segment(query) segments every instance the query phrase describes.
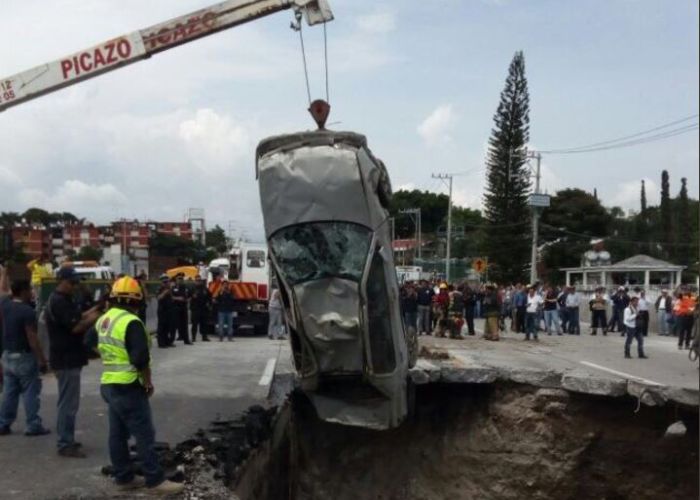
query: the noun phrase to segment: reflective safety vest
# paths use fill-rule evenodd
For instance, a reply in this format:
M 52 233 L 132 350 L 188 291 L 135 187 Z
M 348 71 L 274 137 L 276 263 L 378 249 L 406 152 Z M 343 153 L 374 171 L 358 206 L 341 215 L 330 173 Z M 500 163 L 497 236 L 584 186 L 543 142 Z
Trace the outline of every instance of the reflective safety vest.
M 125 343 L 127 328 L 132 321 L 137 321 L 143 324 L 139 317 L 123 309 L 112 307 L 97 320 L 96 327 L 98 338 L 98 349 L 100 353 L 103 365 L 103 370 L 101 378 L 101 384 L 130 384 L 138 380 L 143 383 L 136 368 L 131 364 Z M 147 345 L 150 345 L 150 338 L 147 338 Z

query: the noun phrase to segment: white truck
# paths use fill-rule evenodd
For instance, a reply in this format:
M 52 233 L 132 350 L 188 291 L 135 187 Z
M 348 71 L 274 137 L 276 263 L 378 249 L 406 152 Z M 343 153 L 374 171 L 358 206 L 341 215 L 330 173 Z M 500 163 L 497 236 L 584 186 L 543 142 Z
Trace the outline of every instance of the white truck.
M 239 328 L 252 328 L 256 334 L 266 334 L 269 321 L 268 305 L 271 285 L 270 267 L 267 254 L 268 250 L 266 244 L 243 243 L 238 247 L 233 249 L 228 258 L 215 259 L 210 262 L 208 272 L 208 288 L 214 297 L 219 291 L 221 280 L 225 278 L 229 281 L 229 286 L 239 303 L 236 318 L 234 322 Z

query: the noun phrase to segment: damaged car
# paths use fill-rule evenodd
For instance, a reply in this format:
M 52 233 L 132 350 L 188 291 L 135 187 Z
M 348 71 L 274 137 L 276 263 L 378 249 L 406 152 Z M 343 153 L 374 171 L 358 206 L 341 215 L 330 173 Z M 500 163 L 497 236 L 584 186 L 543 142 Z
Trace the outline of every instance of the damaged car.
M 407 374 L 416 357 L 415 331 L 406 332 L 403 325 L 393 256 L 388 206 L 392 194 L 387 169 L 368 149 L 366 138 L 359 133 L 320 130 L 273 137 L 261 141 L 257 149 L 256 165 L 265 229 L 272 265 L 277 275 L 295 365 L 302 387 L 313 403 L 320 418 L 327 421 L 376 429 L 396 427 L 408 415 Z

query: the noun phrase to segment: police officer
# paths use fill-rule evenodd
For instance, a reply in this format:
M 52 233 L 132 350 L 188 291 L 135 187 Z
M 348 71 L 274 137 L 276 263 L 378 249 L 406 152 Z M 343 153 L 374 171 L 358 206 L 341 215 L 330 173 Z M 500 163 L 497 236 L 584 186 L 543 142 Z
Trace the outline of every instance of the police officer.
M 109 408 L 109 438 L 108 443 L 115 484 L 122 491 L 132 490 L 145 487 L 153 494 L 170 495 L 183 491 L 185 485 L 167 481 L 155 450 L 155 431 L 152 419 L 149 399 L 155 391 L 151 380 L 150 355 L 150 341 L 144 324 L 137 315 L 143 298 L 142 290 L 136 279 L 126 276 L 116 281 L 110 293 L 110 309 L 97 320 L 98 346 L 103 365 L 101 380 L 101 394 Z M 137 452 L 141 463 L 144 479 L 136 478 L 133 471 L 128 442 L 131 435 L 135 438 Z
M 171 338 L 170 309 L 172 300 L 171 295 L 171 289 L 169 277 L 165 274 L 160 277 L 161 281 L 160 287 L 157 293 L 157 332 L 158 348 L 172 347 Z
M 171 288 L 171 313 L 170 317 L 171 323 L 171 345 L 175 340 L 175 335 L 177 331 L 177 340 L 181 340 L 187 345 L 193 345 L 189 339 L 188 322 L 188 315 L 187 308 L 189 297 L 189 293 L 184 284 L 183 275 L 178 274 Z
M 192 331 L 192 342 L 196 341 L 197 332 L 200 331 L 202 336 L 202 341 L 209 341 L 208 334 L 208 318 L 211 299 L 209 292 L 201 276 L 197 276 L 195 282 L 195 286 L 192 292 L 190 302 L 190 307 Z

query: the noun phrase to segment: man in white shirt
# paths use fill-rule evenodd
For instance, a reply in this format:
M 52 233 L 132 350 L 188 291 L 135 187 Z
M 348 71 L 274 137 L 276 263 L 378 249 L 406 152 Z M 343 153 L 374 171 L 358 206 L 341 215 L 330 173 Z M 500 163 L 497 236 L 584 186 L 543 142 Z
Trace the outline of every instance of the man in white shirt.
M 623 322 L 625 326 L 626 333 L 625 352 L 625 358 L 631 358 L 630 349 L 633 339 L 637 340 L 638 359 L 646 359 L 643 348 L 643 336 L 641 331 L 638 327 L 638 306 L 639 298 L 635 296 L 631 298 L 630 303 L 627 308 L 625 308 L 623 316 Z
M 669 336 L 669 318 L 671 317 L 672 309 L 672 300 L 668 293 L 668 289 L 662 289 L 661 294 L 657 299 L 655 303 L 655 308 L 657 313 L 658 323 L 658 333 L 662 336 Z
M 542 297 L 536 293 L 536 289 L 533 285 L 528 291 L 526 310 L 526 335 L 525 340 L 529 340 L 532 334 L 535 340 L 538 340 L 537 327 L 539 311 L 543 303 Z
M 638 320 L 639 328 L 643 336 L 646 337 L 648 333 L 649 319 L 649 315 L 650 303 L 646 298 L 645 291 L 641 290 L 639 293 L 638 308 Z
M 570 286 L 566 297 L 565 304 L 567 310 L 568 324 L 568 333 L 573 334 L 580 335 L 579 311 L 580 301 L 580 296 L 576 291 L 575 286 Z

